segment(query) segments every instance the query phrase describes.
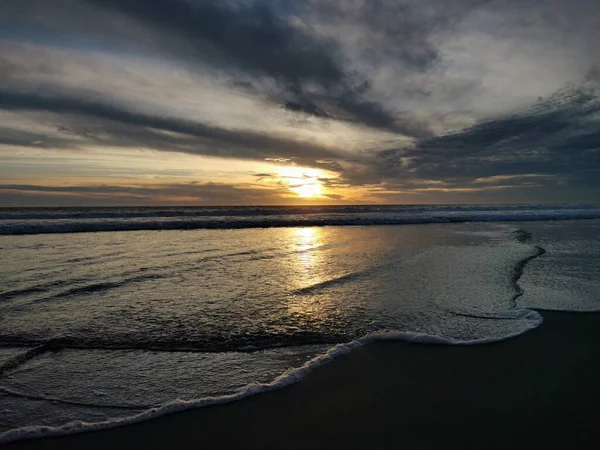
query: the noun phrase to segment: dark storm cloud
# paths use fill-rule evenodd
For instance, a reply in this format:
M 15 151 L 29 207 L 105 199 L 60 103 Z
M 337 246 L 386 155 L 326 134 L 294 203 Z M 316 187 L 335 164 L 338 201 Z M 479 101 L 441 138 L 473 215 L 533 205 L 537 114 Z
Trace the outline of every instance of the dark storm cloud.
M 369 81 L 361 74 L 348 68 L 338 42 L 318 33 L 308 25 L 295 25 L 291 10 L 263 2 L 186 1 L 182 0 L 90 0 L 78 2 L 63 0 L 52 2 L 29 0 L 18 2 L 8 0 L 6 17 L 14 16 L 16 23 L 21 24 L 20 34 L 24 32 L 41 39 L 44 34 L 57 37 L 68 36 L 75 41 L 102 43 L 115 47 L 124 42 L 124 49 L 145 48 L 166 58 L 178 57 L 197 65 L 196 70 L 216 69 L 224 71 L 238 87 L 250 86 L 252 90 L 291 111 L 362 124 L 366 126 L 394 131 L 417 137 L 430 135 L 426 125 L 410 119 L 369 98 Z M 388 29 L 376 44 L 379 54 L 384 52 L 391 58 L 401 59 L 412 68 L 420 71 L 437 58 L 437 54 L 426 40 L 424 28 L 419 31 L 419 38 L 412 36 L 417 28 L 407 13 L 402 26 Z M 381 2 L 369 7 L 367 26 L 382 28 L 374 17 L 389 15 L 389 2 Z M 252 79 L 273 81 L 278 88 L 262 90 L 261 83 L 250 83 Z M 14 23 L 5 20 L 7 32 L 14 29 Z
M 212 64 L 231 65 L 246 75 L 265 76 L 276 81 L 282 90 L 267 93 L 269 97 L 289 110 L 317 116 L 360 123 L 367 126 L 395 131 L 411 136 L 422 137 L 430 134 L 425 126 L 405 117 L 400 117 L 382 105 L 365 97 L 369 84 L 361 75 L 347 69 L 337 41 L 318 35 L 307 23 L 302 26 L 294 24 L 294 4 L 287 11 L 284 4 L 257 2 L 244 2 L 161 0 L 88 0 L 98 6 L 112 9 L 145 26 L 158 35 L 170 37 L 166 40 L 169 50 Z M 434 27 L 412 19 L 408 5 L 398 9 L 398 3 L 389 0 L 366 3 L 363 19 L 366 28 L 377 33 L 379 40 L 372 43 L 374 52 L 402 61 L 413 69 L 422 70 L 432 65 L 439 57 L 427 37 Z M 335 13 L 329 8 L 329 14 L 347 15 L 343 8 Z
M 325 84 L 337 83 L 344 77 L 344 73 L 336 59 L 334 46 L 291 25 L 283 18 L 278 16 L 264 3 L 257 2 L 235 4 L 219 1 L 145 0 L 89 0 L 92 4 L 113 9 L 147 26 L 159 34 L 164 34 L 179 38 L 186 45 L 182 50 L 196 53 L 199 58 L 229 61 L 252 72 L 263 74 L 294 84 L 299 84 L 306 81 L 314 81 Z
M 469 179 L 496 175 L 538 173 L 545 174 L 569 174 L 575 178 L 589 171 L 600 171 L 600 156 L 598 142 L 600 103 L 597 89 L 583 87 L 563 90 L 528 111 L 482 122 L 459 133 L 422 141 L 404 156 L 411 158 L 410 165 L 423 177 L 443 176 Z
M 426 128 L 407 119 L 401 119 L 382 105 L 363 97 L 369 84 L 357 74 L 348 72 L 336 41 L 320 36 L 308 27 L 294 26 L 290 12 L 281 9 L 278 14 L 265 3 L 255 2 L 232 3 L 212 1 L 188 2 L 176 0 L 157 0 L 150 2 L 139 0 L 90 0 L 100 6 L 112 8 L 143 24 L 158 34 L 165 34 L 175 39 L 176 52 L 182 51 L 200 61 L 220 65 L 229 65 L 247 76 L 265 76 L 276 81 L 282 90 L 269 92 L 268 96 L 289 110 L 317 116 L 360 123 L 371 127 L 387 129 L 419 137 L 427 134 Z M 422 65 L 424 61 L 410 61 L 414 65 Z
M 335 151 L 315 144 L 287 139 L 261 133 L 222 128 L 177 118 L 155 116 L 127 110 L 91 99 L 54 95 L 26 94 L 0 90 L 0 109 L 12 111 L 53 113 L 59 131 L 64 138 L 20 131 L 7 128 L 0 128 L 0 142 L 16 145 L 28 146 L 37 145 L 64 147 L 74 147 L 75 143 L 71 138 L 73 134 L 86 138 L 86 144 L 102 146 L 144 147 L 159 150 L 172 151 L 213 156 L 245 159 L 292 158 L 305 164 L 316 165 L 316 160 L 340 156 Z
M 600 87 L 588 86 L 566 88 L 528 110 L 481 122 L 459 132 L 419 141 L 409 148 L 387 149 L 376 153 L 370 165 L 355 168 L 346 175 L 350 182 L 367 184 L 383 179 L 390 188 L 428 191 L 473 190 L 542 186 L 555 186 L 562 183 L 584 189 L 600 190 Z

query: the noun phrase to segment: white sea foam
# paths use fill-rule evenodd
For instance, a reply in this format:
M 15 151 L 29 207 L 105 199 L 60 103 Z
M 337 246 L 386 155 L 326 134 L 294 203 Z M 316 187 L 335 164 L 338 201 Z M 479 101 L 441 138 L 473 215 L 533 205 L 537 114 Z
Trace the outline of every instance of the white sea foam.
M 291 385 L 300 381 L 317 368 L 362 346 L 380 341 L 403 341 L 411 343 L 434 345 L 456 345 L 467 346 L 487 344 L 513 338 L 539 326 L 543 320 L 541 315 L 535 311 L 521 308 L 514 309 L 498 315 L 498 317 L 508 319 L 525 318 L 531 321 L 529 327 L 502 338 L 484 338 L 469 340 L 459 340 L 449 337 L 396 330 L 378 331 L 367 335 L 359 339 L 332 347 L 325 353 L 317 356 L 299 367 L 289 369 L 269 383 L 257 383 L 251 384 L 233 394 L 189 400 L 176 400 L 156 408 L 149 409 L 138 415 L 92 423 L 81 421 L 73 421 L 58 427 L 44 426 L 28 426 L 10 430 L 0 435 L 0 445 L 19 440 L 55 436 L 61 436 L 75 434 L 90 431 L 95 431 L 139 423 L 173 413 L 237 401 L 258 394 L 276 390 Z

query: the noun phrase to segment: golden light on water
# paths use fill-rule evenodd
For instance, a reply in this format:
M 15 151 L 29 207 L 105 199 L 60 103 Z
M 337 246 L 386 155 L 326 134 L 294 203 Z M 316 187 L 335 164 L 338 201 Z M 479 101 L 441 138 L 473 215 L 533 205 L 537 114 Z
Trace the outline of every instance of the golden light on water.
M 323 244 L 322 229 L 318 227 L 295 227 L 287 229 L 285 233 L 289 242 L 289 248 L 293 255 L 288 261 L 293 268 L 292 271 L 293 275 L 290 278 L 290 285 L 295 289 L 303 289 L 315 284 L 325 281 L 324 274 L 328 272 L 324 259 L 328 253 L 318 250 Z
M 289 189 L 299 197 L 304 198 L 317 198 L 323 196 L 324 192 L 324 188 L 322 180 L 326 177 L 323 173 L 316 169 L 293 167 L 281 167 L 279 170 L 279 174 L 282 180 L 288 185 Z
M 300 329 L 317 329 L 342 327 L 345 319 L 346 310 L 339 303 L 339 298 L 327 287 L 327 283 L 340 277 L 335 260 L 335 251 L 326 244 L 332 241 L 331 233 L 336 233 L 321 227 L 294 227 L 284 231 L 289 243 L 289 247 L 293 252 L 288 260 L 290 275 L 289 294 L 285 298 L 288 313 Z
M 320 235 L 320 229 L 316 227 L 298 227 L 292 229 L 295 236 L 295 243 L 297 247 L 304 251 L 308 251 L 316 247 L 319 241 Z
M 290 312 L 296 316 L 298 320 L 313 323 L 328 319 L 326 307 L 328 303 L 324 297 L 319 295 L 314 295 L 310 292 L 310 288 L 327 281 L 328 268 L 327 259 L 327 252 L 321 251 L 320 247 L 323 243 L 322 228 L 316 227 L 298 227 L 286 229 L 290 245 L 290 249 L 294 250 L 293 256 L 289 261 L 292 267 L 293 275 L 290 280 L 290 287 L 293 287 L 293 294 L 288 298 L 289 302 L 287 306 Z

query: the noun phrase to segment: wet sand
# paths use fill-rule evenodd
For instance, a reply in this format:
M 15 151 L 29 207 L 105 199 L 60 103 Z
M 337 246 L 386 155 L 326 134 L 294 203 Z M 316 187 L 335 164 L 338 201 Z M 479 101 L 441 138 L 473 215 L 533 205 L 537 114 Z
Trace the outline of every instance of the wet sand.
M 63 437 L 19 441 L 8 445 L 12 449 L 197 449 L 201 448 L 288 449 L 324 448 L 369 449 L 379 448 L 426 449 L 456 448 L 501 449 L 539 448 L 600 449 L 600 314 L 541 312 L 545 320 L 541 327 L 520 337 L 494 344 L 470 347 L 433 346 L 398 342 L 382 342 L 361 348 L 317 369 L 301 382 L 278 391 L 261 394 L 237 402 L 174 414 L 139 424 Z

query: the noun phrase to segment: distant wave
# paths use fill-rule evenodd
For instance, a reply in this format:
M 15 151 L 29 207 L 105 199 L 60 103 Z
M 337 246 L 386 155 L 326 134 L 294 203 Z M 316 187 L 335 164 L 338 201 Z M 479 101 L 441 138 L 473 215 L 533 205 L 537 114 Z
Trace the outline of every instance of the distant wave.
M 404 213 L 408 212 L 417 213 L 421 212 L 490 211 L 564 210 L 599 209 L 600 205 L 586 204 L 529 204 L 505 205 L 498 204 L 494 205 L 335 205 L 313 206 L 234 206 L 206 207 L 86 207 L 26 208 L 0 208 L 0 220 L 9 219 L 21 220 L 42 219 L 97 218 L 158 218 L 207 217 L 254 216 L 332 214 L 389 213 L 393 212 Z
M 236 207 L 202 208 L 122 208 L 0 209 L 0 235 L 10 235 L 123 231 L 162 230 L 226 229 L 263 228 L 302 226 L 353 226 L 480 222 L 508 222 L 550 220 L 600 219 L 600 205 L 529 205 L 475 206 L 470 205 L 446 206 L 350 206 L 328 207 Z

